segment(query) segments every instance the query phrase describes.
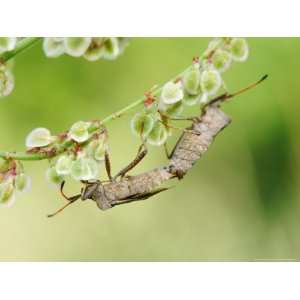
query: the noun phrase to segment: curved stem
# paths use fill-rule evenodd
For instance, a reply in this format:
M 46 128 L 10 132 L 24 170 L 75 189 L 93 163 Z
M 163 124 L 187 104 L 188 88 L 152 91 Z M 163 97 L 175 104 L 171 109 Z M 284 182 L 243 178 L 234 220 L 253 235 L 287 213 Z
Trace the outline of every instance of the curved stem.
M 8 51 L 0 55 L 0 59 L 2 62 L 6 62 L 18 54 L 22 52 L 30 47 L 41 39 L 41 37 L 29 37 L 23 39 L 18 42 L 14 50 Z

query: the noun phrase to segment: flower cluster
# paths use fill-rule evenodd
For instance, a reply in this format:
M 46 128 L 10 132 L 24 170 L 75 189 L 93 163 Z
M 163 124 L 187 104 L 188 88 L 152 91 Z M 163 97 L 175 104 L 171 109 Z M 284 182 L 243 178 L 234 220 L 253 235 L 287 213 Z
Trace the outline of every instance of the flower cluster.
M 31 185 L 31 179 L 26 175 L 24 173 L 22 164 L 13 160 L 6 159 L 0 158 L 0 206 L 8 207 L 12 205 L 15 201 L 15 197 L 16 193 L 22 193 L 28 191 Z
M 26 137 L 26 145 L 28 149 L 37 149 L 46 151 L 57 144 L 65 142 L 71 142 L 72 146 L 67 151 L 56 157 L 50 160 L 50 166 L 47 171 L 46 174 L 48 181 L 56 185 L 61 183 L 68 174 L 75 180 L 79 181 L 96 180 L 99 176 L 100 166 L 103 162 L 105 158 L 105 155 L 108 150 L 107 136 L 105 130 L 92 134 L 90 130 L 92 122 L 79 121 L 74 124 L 67 133 L 57 136 L 52 136 L 49 130 L 45 128 L 36 128 Z
M 44 38 L 43 45 L 44 52 L 47 57 L 57 57 L 65 53 L 71 56 L 76 57 L 80 57 L 82 56 L 89 61 L 95 61 L 101 58 L 111 60 L 115 59 L 121 54 L 128 43 L 128 38 L 114 37 L 108 37 L 110 38 L 102 37 L 47 37 L 49 38 Z
M 0 97 L 8 96 L 12 91 L 14 87 L 14 77 L 11 71 L 9 66 L 2 62 L 0 62 Z M 0 55 L 5 52 L 10 51 L 15 49 L 17 41 L 17 38 L 13 37 L 0 37 Z
M 149 144 L 159 146 L 165 143 L 167 139 L 171 134 L 171 127 L 168 123 L 169 120 L 180 116 L 185 106 L 204 105 L 217 94 L 220 89 L 225 87 L 221 74 L 229 69 L 233 61 L 241 62 L 246 60 L 249 52 L 247 43 L 244 38 L 216 38 L 211 41 L 202 58 L 195 58 L 191 67 L 185 71 L 183 75 L 174 81 L 167 82 L 162 88 L 158 90 L 156 96 L 145 100 L 145 107 L 143 111 L 136 114 L 131 121 L 131 128 L 134 134 Z

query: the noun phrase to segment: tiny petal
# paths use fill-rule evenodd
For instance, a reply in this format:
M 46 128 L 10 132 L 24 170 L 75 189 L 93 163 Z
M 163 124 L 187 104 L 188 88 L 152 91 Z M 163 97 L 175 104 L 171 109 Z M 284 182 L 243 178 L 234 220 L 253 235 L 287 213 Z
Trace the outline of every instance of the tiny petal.
M 182 101 L 180 101 L 174 104 L 166 105 L 160 102 L 159 105 L 159 110 L 163 112 L 164 114 L 168 116 L 173 117 L 179 116 L 182 112 L 184 107 Z
M 71 168 L 73 160 L 71 156 L 65 155 L 61 155 L 58 159 L 55 166 L 56 172 L 59 175 L 66 175 L 70 174 L 71 170 Z
M 62 38 L 48 37 L 49 38 L 44 38 L 43 43 L 43 48 L 44 52 L 47 57 L 57 57 L 61 55 L 65 52 L 65 47 Z
M 18 191 L 23 193 L 28 192 L 31 186 L 31 178 L 23 173 L 19 174 L 18 174 L 15 179 L 15 186 Z
M 166 104 L 172 104 L 182 100 L 184 95 L 181 83 L 180 82 L 176 83 L 172 82 L 169 82 L 164 85 L 162 90 L 161 97 L 162 101 Z
M 12 91 L 14 87 L 14 77 L 12 73 L 9 69 L 5 68 L 6 69 L 0 70 L 0 96 L 8 96 Z
M 230 66 L 232 61 L 232 57 L 230 53 L 228 51 L 222 50 L 220 50 L 220 49 L 216 51 L 212 58 L 212 62 L 214 66 L 219 72 L 223 72 L 229 69 Z
M 87 50 L 89 47 L 91 42 L 91 38 L 89 37 L 66 37 L 65 39 L 64 37 L 65 52 L 70 55 L 75 57 L 79 57 L 83 55 Z
M 202 91 L 208 95 L 214 95 L 219 89 L 221 87 L 222 81 L 221 77 L 218 71 L 214 70 L 204 70 L 201 75 L 201 79 L 200 79 Z
M 84 58 L 90 61 L 95 61 L 101 58 L 104 54 L 105 49 L 104 48 L 104 38 L 98 37 L 100 38 L 92 38 L 92 41 L 89 47 L 84 54 Z
M 92 159 L 83 157 L 80 157 L 80 158 L 73 162 L 71 169 L 71 176 L 76 180 L 89 180 L 94 179 L 97 177 L 98 173 L 98 166 L 96 162 Z
M 16 45 L 17 39 L 16 37 L 0 37 L 0 53 L 7 51 L 10 51 L 14 49 Z
M 184 75 L 183 82 L 184 87 L 187 93 L 191 95 L 198 95 L 200 92 L 200 72 L 198 68 L 193 68 L 190 70 Z
M 90 123 L 89 122 L 79 121 L 72 125 L 72 126 L 69 132 L 69 137 L 73 140 L 79 143 L 80 143 L 87 141 L 89 139 L 89 135 L 88 128 L 90 127 Z
M 131 123 L 131 129 L 134 134 L 139 137 L 146 137 L 151 131 L 153 127 L 154 123 L 154 119 L 152 115 L 151 114 L 139 113 L 138 113 L 132 118 Z
M 249 53 L 249 48 L 246 39 L 242 38 L 233 38 L 230 43 L 229 48 L 232 55 L 233 60 L 236 61 L 241 62 L 245 61 L 248 57 Z
M 13 183 L 11 179 L 8 180 L 0 184 L 0 206 L 5 207 L 9 207 L 13 205 L 15 201 L 15 196 L 14 187 Z
M 27 148 L 42 147 L 49 145 L 53 140 L 53 139 L 49 130 L 45 128 L 37 128 L 32 131 L 29 134 L 26 138 L 26 146 Z
M 165 143 L 169 135 L 169 133 L 165 126 L 161 123 L 160 122 L 156 122 L 156 123 L 154 126 L 154 127 L 150 133 L 147 138 L 147 142 L 152 145 L 156 146 L 160 146 Z
M 55 167 L 50 167 L 46 172 L 46 178 L 49 183 L 53 185 L 58 185 L 62 183 L 64 179 L 64 177 L 58 174 L 57 173 Z
M 112 60 L 116 58 L 119 54 L 120 52 L 118 39 L 114 37 L 110 37 L 112 38 L 109 38 L 105 41 L 104 48 L 103 58 L 110 60 Z

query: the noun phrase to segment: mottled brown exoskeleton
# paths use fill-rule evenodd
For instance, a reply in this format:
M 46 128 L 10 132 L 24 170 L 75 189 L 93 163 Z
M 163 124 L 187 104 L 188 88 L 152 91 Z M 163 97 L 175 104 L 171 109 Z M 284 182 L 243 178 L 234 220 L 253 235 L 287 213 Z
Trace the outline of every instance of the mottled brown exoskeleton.
M 261 80 L 233 94 L 224 94 L 210 101 L 202 110 L 202 115 L 189 119 L 193 124 L 184 130 L 168 158 L 170 159 L 166 165 L 138 175 L 132 176 L 125 176 L 126 173 L 132 169 L 144 158 L 147 153 L 147 148 L 142 144 L 135 159 L 112 178 L 110 175 L 110 164 L 108 154 L 106 157 L 106 164 L 110 180 L 105 182 L 98 181 L 90 182 L 84 182 L 85 186 L 81 191 L 81 193 L 70 198 L 64 195 L 63 190 L 64 182 L 61 187 L 61 191 L 64 197 L 68 200 L 67 204 L 55 213 L 48 216 L 50 217 L 55 215 L 69 205 L 79 199 L 84 201 L 89 199 L 95 201 L 98 207 L 102 210 L 106 210 L 118 205 L 140 200 L 144 200 L 168 189 L 162 186 L 165 182 L 173 178 L 182 179 L 184 176 L 209 148 L 217 134 L 230 124 L 231 120 L 220 108 L 220 104 L 249 89 L 255 86 L 268 76 L 264 76 Z

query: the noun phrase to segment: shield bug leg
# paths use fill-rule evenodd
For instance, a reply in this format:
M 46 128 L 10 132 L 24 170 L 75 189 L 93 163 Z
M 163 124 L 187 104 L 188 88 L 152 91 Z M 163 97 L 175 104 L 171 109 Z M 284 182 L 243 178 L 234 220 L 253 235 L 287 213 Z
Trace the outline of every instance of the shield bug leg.
M 111 163 L 108 151 L 105 151 L 105 167 L 107 175 L 109 179 L 109 181 L 112 181 L 113 177 L 112 179 L 111 170 Z
M 147 154 L 148 152 L 148 150 L 145 144 L 144 143 L 139 147 L 138 152 L 136 156 L 133 161 L 128 164 L 127 166 L 122 169 L 113 177 L 113 181 L 117 181 L 115 180 L 119 177 L 123 177 L 127 174 L 126 173 L 133 169 L 136 165 L 140 163 Z
M 168 149 L 167 144 L 168 143 L 164 143 L 164 145 L 163 143 L 164 149 L 167 159 L 170 159 L 171 158 L 171 154 Z
M 69 202 L 55 212 L 51 214 L 47 215 L 48 218 L 56 216 L 56 215 L 62 211 L 67 207 L 76 201 L 81 198 L 81 194 L 79 194 L 72 197 L 69 197 L 68 200 Z

